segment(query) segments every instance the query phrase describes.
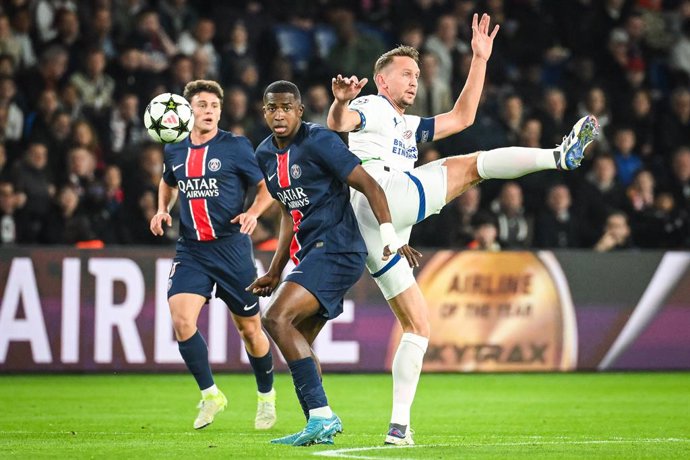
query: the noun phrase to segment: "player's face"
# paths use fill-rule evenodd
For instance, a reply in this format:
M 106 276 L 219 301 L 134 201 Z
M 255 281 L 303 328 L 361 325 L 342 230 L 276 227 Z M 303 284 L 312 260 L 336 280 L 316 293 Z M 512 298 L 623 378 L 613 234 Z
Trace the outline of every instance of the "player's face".
M 297 100 L 293 94 L 289 93 L 268 93 L 265 99 L 263 109 L 264 117 L 269 127 L 277 139 L 289 139 L 293 137 L 299 129 L 304 108 L 300 100 Z
M 420 71 L 418 66 L 414 59 L 403 56 L 396 56 L 393 60 L 381 73 L 382 81 L 380 85 L 384 91 L 384 95 L 386 95 L 397 105 L 404 110 L 413 104 L 415 99 L 418 86 L 418 80 L 420 75 Z
M 221 110 L 221 104 L 220 100 L 216 94 L 209 92 L 200 92 L 193 96 L 190 102 L 194 116 L 194 129 L 201 133 L 206 133 L 215 130 L 219 122 Z

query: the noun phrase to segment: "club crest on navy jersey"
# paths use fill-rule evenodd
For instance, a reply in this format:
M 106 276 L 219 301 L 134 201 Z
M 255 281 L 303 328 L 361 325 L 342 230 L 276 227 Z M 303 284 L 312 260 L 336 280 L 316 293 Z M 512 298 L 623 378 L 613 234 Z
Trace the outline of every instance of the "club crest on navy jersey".
M 221 166 L 221 161 L 216 158 L 212 158 L 208 163 L 208 169 L 213 172 L 220 170 Z
M 291 176 L 295 179 L 298 179 L 302 174 L 301 168 L 297 164 L 293 164 L 290 169 Z

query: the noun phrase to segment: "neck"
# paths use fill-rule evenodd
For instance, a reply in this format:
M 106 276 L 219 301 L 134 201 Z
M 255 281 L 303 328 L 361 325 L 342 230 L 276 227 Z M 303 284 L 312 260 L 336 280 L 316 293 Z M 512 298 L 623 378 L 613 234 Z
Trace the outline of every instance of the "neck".
M 277 137 L 274 133 L 273 138 L 274 143 L 280 150 L 284 149 L 292 143 L 303 123 L 299 123 L 292 132 L 287 135 L 283 137 Z
M 210 131 L 204 132 L 194 129 L 190 135 L 190 137 L 192 144 L 197 145 L 203 144 L 207 142 L 213 138 L 218 132 L 218 128 L 216 127 Z
M 387 99 L 396 111 L 402 115 L 404 115 L 405 109 L 405 107 L 403 107 L 396 103 L 394 99 L 392 98 L 387 94 L 383 92 L 379 93 L 379 94 Z

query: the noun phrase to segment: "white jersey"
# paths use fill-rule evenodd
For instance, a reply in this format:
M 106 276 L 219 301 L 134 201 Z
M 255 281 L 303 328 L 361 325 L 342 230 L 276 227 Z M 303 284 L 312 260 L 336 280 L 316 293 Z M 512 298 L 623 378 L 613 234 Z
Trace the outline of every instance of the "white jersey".
M 411 171 L 418 158 L 417 142 L 425 142 L 433 140 L 434 130 L 434 118 L 423 118 L 413 115 L 401 115 L 385 97 L 380 95 L 370 95 L 357 98 L 350 103 L 349 108 L 356 111 L 360 114 L 361 124 L 358 130 L 349 133 L 348 143 L 351 151 L 361 159 L 363 163 L 374 160 L 380 160 L 392 168 L 402 171 Z

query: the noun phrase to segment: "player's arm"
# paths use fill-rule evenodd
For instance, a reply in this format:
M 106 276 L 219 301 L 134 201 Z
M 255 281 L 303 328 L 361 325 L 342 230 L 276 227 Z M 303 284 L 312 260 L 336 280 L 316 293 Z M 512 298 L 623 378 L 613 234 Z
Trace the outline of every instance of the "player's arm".
M 271 206 L 273 199 L 268 189 L 264 179 L 257 183 L 257 192 L 254 200 L 252 204 L 245 212 L 238 215 L 231 220 L 231 223 L 238 223 L 241 225 L 240 232 L 251 235 L 257 226 L 257 219 Z
M 294 224 L 292 219 L 283 206 L 280 206 L 281 210 L 281 222 L 277 248 L 269 268 L 266 274 L 260 277 L 245 289 L 259 296 L 270 296 L 274 289 L 278 286 L 282 272 L 290 258 L 289 248 L 294 235 Z
M 155 235 L 160 236 L 164 235 L 163 222 L 170 226 L 172 225 L 172 219 L 169 213 L 177 198 L 178 194 L 178 187 L 172 187 L 166 183 L 164 179 L 160 180 L 158 192 L 158 205 L 157 212 L 150 221 L 150 230 Z
M 367 82 L 367 77 L 360 81 L 356 76 L 346 77 L 339 75 L 332 79 L 332 90 L 334 97 L 334 101 L 330 107 L 327 119 L 327 124 L 328 128 L 338 132 L 350 132 L 360 127 L 361 119 L 359 112 L 350 109 L 349 104 L 351 100 L 355 99 Z
M 486 14 L 482 16 L 481 21 L 477 22 L 478 14 L 473 14 L 472 27 L 473 34 L 471 44 L 473 52 L 473 57 L 466 82 L 451 111 L 435 116 L 435 129 L 434 140 L 438 140 L 461 131 L 472 125 L 474 122 L 484 84 L 487 63 L 492 51 L 493 41 L 499 29 L 497 24 L 489 36 L 490 17 Z
M 383 190 L 380 186 L 364 169 L 361 165 L 357 165 L 352 171 L 347 178 L 348 185 L 365 195 L 376 218 L 380 226 L 381 237 L 384 244 L 384 250 L 382 260 L 386 260 L 395 252 L 405 257 L 411 267 L 415 267 L 419 266 L 418 258 L 423 256 L 413 248 L 406 244 L 402 243 L 398 237 L 393 226 L 387 199 Z

